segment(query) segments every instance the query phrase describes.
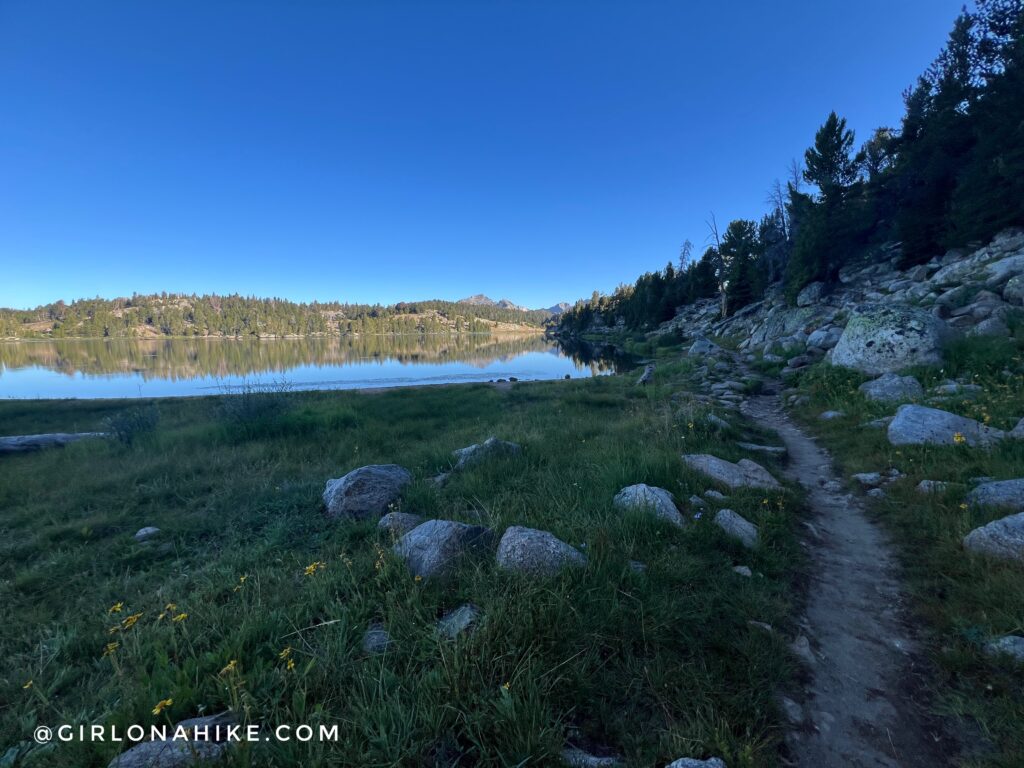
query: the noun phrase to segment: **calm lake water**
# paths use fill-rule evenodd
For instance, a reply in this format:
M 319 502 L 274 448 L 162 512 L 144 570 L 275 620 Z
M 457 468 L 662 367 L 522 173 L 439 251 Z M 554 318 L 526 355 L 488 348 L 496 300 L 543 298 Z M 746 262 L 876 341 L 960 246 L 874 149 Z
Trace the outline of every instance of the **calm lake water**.
M 217 339 L 166 339 L 148 340 L 102 339 L 0 342 L 0 398 L 109 398 L 216 395 L 242 387 L 286 384 L 293 389 L 351 389 L 485 381 L 513 377 L 530 380 L 596 376 L 613 371 L 613 364 L 580 351 L 570 353 L 544 337 L 428 336 L 400 336 L 251 340 Z

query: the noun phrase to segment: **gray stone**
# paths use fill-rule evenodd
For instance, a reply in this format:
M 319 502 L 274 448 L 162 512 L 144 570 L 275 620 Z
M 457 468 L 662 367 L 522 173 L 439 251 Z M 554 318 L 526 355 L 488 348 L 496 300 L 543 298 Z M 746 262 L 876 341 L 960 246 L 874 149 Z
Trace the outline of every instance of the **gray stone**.
M 709 489 L 704 492 L 704 496 L 709 499 L 720 501 L 727 499 L 727 496 L 718 491 L 713 489 Z
M 796 301 L 798 307 L 807 307 L 819 302 L 822 296 L 825 285 L 821 282 L 812 282 L 806 286 L 798 293 Z
M 500 440 L 492 436 L 480 444 L 475 444 L 453 451 L 453 455 L 457 461 L 453 470 L 459 471 L 496 456 L 508 456 L 517 454 L 521 452 L 521 446 L 515 443 Z
M 835 410 L 830 410 L 823 412 L 819 415 L 819 419 L 825 421 L 829 421 L 839 419 L 844 417 L 845 413 L 841 411 Z
M 518 526 L 511 526 L 504 533 L 499 544 L 496 558 L 498 566 L 503 569 L 542 577 L 553 576 L 566 567 L 578 568 L 586 565 L 587 559 L 584 555 L 549 532 Z
M 779 696 L 778 700 L 780 708 L 791 725 L 800 725 L 805 719 L 803 708 L 799 703 L 785 696 Z
M 772 446 L 762 445 L 741 441 L 737 441 L 736 445 L 745 450 L 780 457 L 787 455 L 787 449 L 783 446 Z
M 801 634 L 796 637 L 789 646 L 792 653 L 808 665 L 812 666 L 816 665 L 817 660 L 811 648 L 809 640 L 805 635 Z
M 776 489 L 781 487 L 777 480 L 762 466 L 748 459 L 742 459 L 735 464 L 709 454 L 689 454 L 682 456 L 684 462 L 690 467 L 733 489 L 747 487 L 770 489 Z
M 493 537 L 489 528 L 447 520 L 428 520 L 414 528 L 400 538 L 393 548 L 394 553 L 403 558 L 413 575 L 426 579 L 447 576 L 457 565 L 461 557 L 471 551 L 477 551 L 488 547 Z
M 903 402 L 923 397 L 924 391 L 917 379 L 911 376 L 900 376 L 894 373 L 887 373 L 878 378 L 860 385 L 859 390 L 868 400 L 884 402 Z
M 466 603 L 444 615 L 437 623 L 437 630 L 443 637 L 452 640 L 465 633 L 471 632 L 479 622 L 482 616 L 482 610 L 470 603 Z
M 1024 562 L 1024 511 L 989 523 L 973 530 L 963 539 L 963 547 L 969 551 L 997 559 Z
M 33 451 L 51 447 L 60 447 L 79 440 L 108 437 L 108 433 L 100 432 L 84 432 L 82 433 L 56 433 L 0 437 L 0 454 Z
M 1012 439 L 1020 440 L 1024 440 L 1024 418 L 1021 418 L 1014 427 L 1014 428 L 1007 433 L 1007 436 Z
M 983 481 L 967 494 L 967 500 L 971 505 L 992 507 L 1024 512 L 1024 478 L 996 481 Z
M 635 484 L 622 489 L 614 498 L 613 502 L 616 507 L 623 510 L 646 510 L 652 512 L 655 517 L 680 527 L 684 526 L 685 520 L 678 510 L 673 494 L 664 489 L 643 484 Z
M 389 634 L 380 623 L 373 623 L 364 634 L 362 642 L 362 649 L 365 653 L 375 655 L 383 654 L 392 646 L 394 641 Z
M 601 757 L 595 756 L 577 748 L 566 748 L 562 754 L 562 759 L 569 768 L 621 768 L 624 764 L 618 757 Z
M 891 422 L 893 417 L 883 417 L 870 421 L 860 425 L 862 428 L 879 429 L 886 429 Z
M 713 427 L 720 430 L 726 430 L 731 429 L 731 425 L 723 419 L 712 413 L 706 415 L 706 421 Z
M 161 532 L 159 528 L 151 526 L 140 528 L 134 535 L 134 539 L 140 543 L 156 537 Z
M 874 499 L 883 499 L 887 497 L 883 489 L 879 488 L 874 488 L 866 492 L 867 496 Z
M 1003 288 L 1002 296 L 1005 301 L 1011 304 L 1019 306 L 1024 305 L 1024 275 L 1019 275 L 1010 279 Z
M 655 370 L 655 366 L 653 363 L 647 365 L 638 379 L 636 383 L 637 385 L 644 386 L 653 381 Z
M 932 391 L 939 395 L 946 396 L 974 397 L 983 393 L 983 388 L 978 385 L 955 382 L 950 382 L 935 387 Z
M 644 574 L 648 571 L 648 566 L 644 563 L 636 560 L 630 560 L 629 563 L 630 570 L 638 574 Z
M 733 572 L 741 576 L 749 578 L 753 576 L 752 571 L 748 566 L 743 565 L 733 566 Z
M 378 523 L 378 530 L 389 533 L 393 536 L 399 537 L 407 533 L 425 521 L 422 516 L 410 513 L 398 512 L 391 512 L 382 516 Z
M 688 355 L 693 356 L 700 356 L 712 354 L 716 354 L 723 351 L 720 346 L 701 336 L 695 340 L 688 349 Z
M 842 335 L 842 329 L 836 328 L 830 328 L 826 329 L 819 329 L 811 333 L 807 341 L 808 346 L 816 347 L 825 350 L 833 349 L 838 343 Z
M 942 349 L 949 333 L 945 323 L 924 310 L 906 306 L 865 305 L 858 308 L 850 319 L 838 343 L 832 351 L 832 361 L 834 365 L 852 368 L 868 374 L 878 375 L 917 365 L 939 365 L 942 360 Z
M 328 517 L 335 519 L 346 518 L 359 520 L 379 517 L 389 511 L 389 507 L 399 500 L 403 490 L 412 480 L 412 474 L 400 465 L 391 464 L 387 465 L 370 465 L 353 470 L 341 478 L 328 480 L 323 495 Z
M 707 508 L 707 502 L 700 497 L 695 495 L 691 495 L 688 500 L 690 505 L 694 507 L 701 508 Z
M 997 639 L 988 642 L 985 649 L 988 654 L 992 656 L 1008 656 L 1019 662 L 1024 663 L 1024 637 L 1013 635 L 1006 635 Z
M 887 430 L 889 442 L 893 445 L 955 445 L 961 441 L 973 447 L 990 447 L 1005 436 L 1001 431 L 990 428 L 974 420 L 937 409 L 916 405 L 903 405 L 898 410 Z
M 714 757 L 703 760 L 685 757 L 675 760 L 664 767 L 667 768 L 727 768 L 726 763 L 720 758 Z
M 990 317 L 981 321 L 970 331 L 968 335 L 978 337 L 984 336 L 999 337 L 1007 337 L 1011 333 L 1009 328 L 1002 318 L 998 317 Z
M 919 482 L 915 489 L 920 493 L 927 494 L 932 494 L 943 493 L 948 490 L 951 484 L 945 481 L 927 480 L 927 479 Z
M 858 482 L 862 487 L 871 488 L 878 487 L 882 482 L 882 475 L 878 472 L 871 472 L 869 473 L 859 473 L 852 475 L 852 479 Z
M 758 527 L 732 510 L 722 509 L 716 513 L 714 520 L 715 524 L 730 536 L 736 539 L 744 546 L 752 549 L 758 545 Z
M 214 715 L 187 719 L 174 724 L 175 731 L 180 729 L 191 738 L 175 740 L 171 739 L 140 742 L 111 760 L 107 768 L 187 768 L 191 766 L 220 762 L 225 756 L 229 744 L 223 743 L 227 738 L 227 727 L 236 724 L 236 719 L 229 711 Z M 206 738 L 194 738 L 204 732 L 197 732 L 197 728 L 204 728 Z

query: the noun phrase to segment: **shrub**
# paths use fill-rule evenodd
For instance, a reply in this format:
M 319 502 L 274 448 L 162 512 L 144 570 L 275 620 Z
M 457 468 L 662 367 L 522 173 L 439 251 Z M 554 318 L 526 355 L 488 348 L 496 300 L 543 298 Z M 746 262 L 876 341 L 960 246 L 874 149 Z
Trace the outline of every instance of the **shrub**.
M 153 431 L 158 424 L 160 415 L 156 405 L 131 408 L 106 418 L 103 422 L 103 429 L 123 445 L 131 445 L 141 435 Z

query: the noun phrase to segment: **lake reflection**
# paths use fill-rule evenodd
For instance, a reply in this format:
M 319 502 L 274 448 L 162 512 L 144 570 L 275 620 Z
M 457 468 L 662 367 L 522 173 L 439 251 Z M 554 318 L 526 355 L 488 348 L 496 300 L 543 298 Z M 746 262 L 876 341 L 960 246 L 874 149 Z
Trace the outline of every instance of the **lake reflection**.
M 285 383 L 296 389 L 343 389 L 483 381 L 513 377 L 530 380 L 591 376 L 612 371 L 612 363 L 576 349 L 570 354 L 543 336 L 481 336 L 465 335 L 424 335 L 258 340 L 216 339 L 160 339 L 148 340 L 102 339 L 0 342 L 0 397 L 49 398 L 161 397 L 217 394 L 243 385 Z

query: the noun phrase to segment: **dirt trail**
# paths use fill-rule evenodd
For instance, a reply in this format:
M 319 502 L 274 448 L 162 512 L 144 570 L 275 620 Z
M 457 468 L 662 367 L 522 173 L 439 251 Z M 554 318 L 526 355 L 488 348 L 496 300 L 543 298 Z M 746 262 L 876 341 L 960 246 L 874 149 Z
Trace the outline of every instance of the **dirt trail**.
M 802 630 L 810 641 L 804 725 L 790 736 L 790 755 L 800 768 L 921 768 L 949 765 L 949 759 L 916 694 L 915 642 L 905 615 L 904 600 L 892 547 L 877 526 L 867 519 L 859 499 L 847 494 L 825 451 L 788 417 L 775 394 L 746 401 L 742 411 L 762 425 L 777 431 L 790 453 L 787 474 L 806 488 L 812 516 L 805 541 L 813 566 Z

